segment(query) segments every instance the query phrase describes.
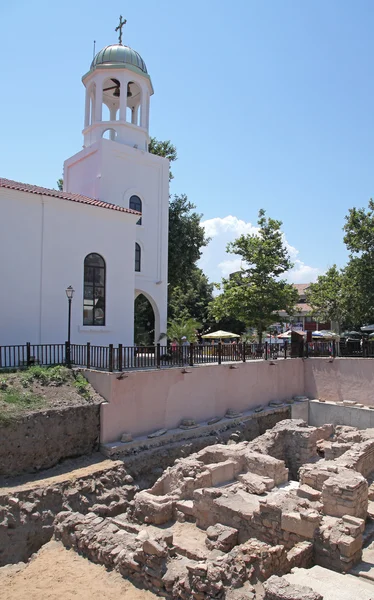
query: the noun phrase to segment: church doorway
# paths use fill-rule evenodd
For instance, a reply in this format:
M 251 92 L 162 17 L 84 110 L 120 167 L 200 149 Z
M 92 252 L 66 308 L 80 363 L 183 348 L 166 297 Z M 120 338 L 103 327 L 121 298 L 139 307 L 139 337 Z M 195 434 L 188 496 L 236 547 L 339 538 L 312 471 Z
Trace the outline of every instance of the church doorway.
M 135 299 L 134 308 L 134 342 L 136 346 L 152 346 L 155 342 L 155 315 L 151 304 L 144 294 L 140 293 Z

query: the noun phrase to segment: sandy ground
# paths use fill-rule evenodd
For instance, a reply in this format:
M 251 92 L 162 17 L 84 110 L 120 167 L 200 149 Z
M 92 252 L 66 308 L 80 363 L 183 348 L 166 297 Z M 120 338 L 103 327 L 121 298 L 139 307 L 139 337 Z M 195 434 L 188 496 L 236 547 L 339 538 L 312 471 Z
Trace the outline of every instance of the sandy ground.
M 82 557 L 72 550 L 68 550 L 59 542 L 51 541 L 43 547 L 31 561 L 24 566 L 16 565 L 0 568 L 0 600 L 151 600 L 159 597 L 148 591 L 140 590 L 124 579 L 117 572 L 107 572 L 103 566 L 97 565 Z

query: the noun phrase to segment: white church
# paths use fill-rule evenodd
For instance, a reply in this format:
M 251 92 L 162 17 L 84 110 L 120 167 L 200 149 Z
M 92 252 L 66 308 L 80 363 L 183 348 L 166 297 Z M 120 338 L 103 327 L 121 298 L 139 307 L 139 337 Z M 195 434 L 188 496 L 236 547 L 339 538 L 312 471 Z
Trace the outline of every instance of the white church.
M 63 192 L 0 178 L 0 245 L 1 249 L 0 324 L 0 345 L 64 343 L 68 334 L 68 303 L 66 290 L 70 285 L 74 290 L 71 306 L 71 342 L 77 344 L 91 343 L 98 346 L 112 344 L 134 345 L 134 301 L 141 293 L 149 300 L 155 314 L 155 343 L 167 328 L 167 292 L 169 161 L 148 152 L 150 99 L 153 93 L 153 86 L 144 61 L 138 53 L 122 43 L 120 34 L 120 43 L 106 47 L 96 54 L 87 73 L 82 78 L 85 89 L 85 112 L 82 150 L 64 162 Z

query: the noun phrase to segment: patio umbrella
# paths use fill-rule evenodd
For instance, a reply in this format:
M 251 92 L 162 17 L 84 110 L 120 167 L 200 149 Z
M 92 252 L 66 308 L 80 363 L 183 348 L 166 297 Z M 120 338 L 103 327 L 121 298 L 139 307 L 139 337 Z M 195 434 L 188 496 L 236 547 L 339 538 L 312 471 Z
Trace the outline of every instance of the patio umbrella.
M 353 331 L 342 332 L 344 333 L 340 334 L 341 336 L 342 337 L 362 337 L 363 334 L 359 332 Z
M 312 338 L 328 339 L 332 340 L 333 339 L 339 339 L 339 335 L 331 331 L 325 330 L 319 330 L 321 331 L 316 331 L 312 332 Z
M 277 336 L 279 340 L 280 339 L 290 339 L 291 337 L 291 330 L 287 330 L 287 331 Z
M 366 332 L 374 332 L 374 325 L 368 325 L 361 327 L 361 331 Z
M 228 332 L 221 330 L 217 330 L 219 331 L 212 332 L 201 336 L 202 338 L 211 339 L 217 339 L 224 338 L 222 339 L 231 338 L 238 338 L 241 336 L 240 335 L 233 333 Z

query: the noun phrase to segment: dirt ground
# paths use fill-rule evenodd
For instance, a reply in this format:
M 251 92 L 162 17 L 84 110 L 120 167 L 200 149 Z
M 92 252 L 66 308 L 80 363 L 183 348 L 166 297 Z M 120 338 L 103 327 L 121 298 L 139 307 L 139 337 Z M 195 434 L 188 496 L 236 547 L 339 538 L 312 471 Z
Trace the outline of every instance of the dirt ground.
M 31 561 L 25 565 L 14 565 L 0 568 L 0 600 L 151 600 L 159 597 L 149 591 L 141 590 L 122 578 L 118 573 L 106 571 L 102 565 L 97 565 L 82 557 L 72 550 L 68 550 L 59 542 L 51 541 L 43 547 Z

